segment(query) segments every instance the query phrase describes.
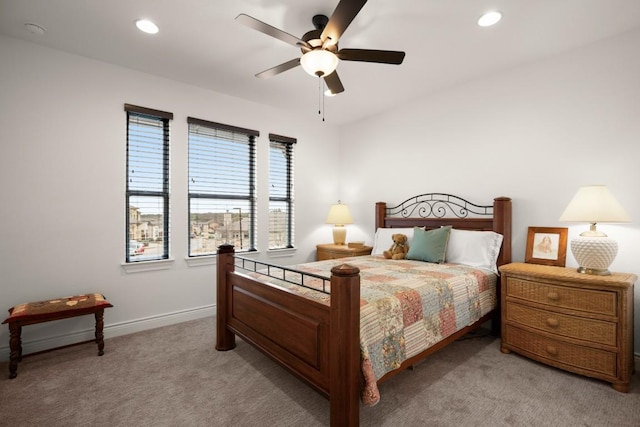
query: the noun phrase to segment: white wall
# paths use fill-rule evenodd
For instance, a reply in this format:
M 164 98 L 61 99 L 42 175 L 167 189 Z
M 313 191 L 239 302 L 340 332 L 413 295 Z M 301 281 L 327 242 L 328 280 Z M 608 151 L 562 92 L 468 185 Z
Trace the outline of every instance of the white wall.
M 640 200 L 638 196 L 640 147 L 640 32 L 637 31 L 535 63 L 513 69 L 434 94 L 386 114 L 370 118 L 344 128 L 341 133 L 343 162 L 342 191 L 344 199 L 359 217 L 358 226 L 349 230 L 353 239 L 361 238 L 371 241 L 368 231 L 373 228 L 372 204 L 378 200 L 397 203 L 422 192 L 442 192 L 460 195 L 472 201 L 491 203 L 493 196 L 510 196 L 513 200 L 513 260 L 523 262 L 528 226 L 569 227 L 569 239 L 587 229 L 586 225 L 561 223 L 557 220 L 579 186 L 591 184 L 607 184 L 634 221 L 629 224 L 602 224 L 597 227 L 619 242 L 619 253 L 610 270 L 640 274 Z M 635 311 L 635 351 L 640 354 L 640 310 Z M 640 308 L 640 282 L 635 288 L 635 305 Z M 567 266 L 578 266 L 568 250 Z
M 0 174 L 2 207 L 0 213 L 0 309 L 4 312 L 15 304 L 89 292 L 103 292 L 115 307 L 105 313 L 105 333 L 107 337 L 214 313 L 215 299 L 215 265 L 189 266 L 185 259 L 187 251 L 187 115 L 261 131 L 258 143 L 258 193 L 261 232 L 257 239 L 264 260 L 275 258 L 265 252 L 268 236 L 266 231 L 268 192 L 268 132 L 296 137 L 296 224 L 297 250 L 287 257 L 271 260 L 288 263 L 314 260 L 315 243 L 330 238 L 330 229 L 323 222 L 329 205 L 339 198 L 336 169 L 332 160 L 338 149 L 338 130 L 329 123 L 307 120 L 285 112 L 176 82 L 49 49 L 7 37 L 0 37 Z M 174 261 L 170 269 L 130 274 L 123 271 L 125 235 L 125 196 L 126 125 L 125 102 L 175 113 L 171 128 L 171 255 Z M 91 337 L 93 321 L 90 315 L 63 321 L 30 326 L 23 329 L 23 343 L 26 353 Z M 0 360 L 8 359 L 8 329 L 0 328 Z

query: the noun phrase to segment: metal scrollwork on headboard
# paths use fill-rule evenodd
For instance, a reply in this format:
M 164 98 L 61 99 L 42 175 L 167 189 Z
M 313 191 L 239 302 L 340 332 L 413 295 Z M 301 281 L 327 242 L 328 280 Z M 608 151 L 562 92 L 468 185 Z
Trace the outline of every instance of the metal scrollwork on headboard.
M 386 212 L 388 216 L 400 216 L 406 218 L 412 217 L 431 218 L 443 218 L 449 215 L 453 215 L 459 218 L 466 218 L 471 214 L 485 216 L 489 216 L 493 215 L 493 205 L 478 205 L 456 196 L 442 193 L 427 193 L 409 198 L 395 207 L 386 208 Z

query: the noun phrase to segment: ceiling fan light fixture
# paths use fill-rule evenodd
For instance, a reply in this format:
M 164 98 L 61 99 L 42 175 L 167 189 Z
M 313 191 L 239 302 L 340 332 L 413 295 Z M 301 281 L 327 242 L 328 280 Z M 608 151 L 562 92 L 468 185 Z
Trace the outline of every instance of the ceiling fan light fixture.
M 310 75 L 319 77 L 326 76 L 335 71 L 338 63 L 338 57 L 330 51 L 321 49 L 317 49 L 304 53 L 301 58 L 300 62 L 304 70 Z

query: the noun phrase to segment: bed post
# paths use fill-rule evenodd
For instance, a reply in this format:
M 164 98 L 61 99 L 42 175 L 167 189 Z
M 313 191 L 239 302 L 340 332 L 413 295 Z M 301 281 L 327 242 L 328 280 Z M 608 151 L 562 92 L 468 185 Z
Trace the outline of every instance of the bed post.
M 493 220 L 493 231 L 500 233 L 503 237 L 502 245 L 497 262 L 498 267 L 511 262 L 511 253 L 512 213 L 512 206 L 511 199 L 507 197 L 498 197 L 494 199 Z M 493 313 L 491 325 L 492 335 L 499 337 L 501 336 L 501 303 L 500 299 L 501 291 L 501 278 L 499 277 L 497 283 L 497 306 Z
M 217 266 L 217 294 L 216 298 L 217 304 L 216 327 L 216 350 L 221 351 L 232 350 L 235 346 L 235 335 L 227 328 L 227 324 L 229 313 L 230 290 L 227 284 L 227 272 L 234 272 L 234 249 L 232 245 L 224 244 L 218 247 Z
M 359 426 L 360 359 L 360 289 L 359 268 L 347 264 L 343 264 L 332 268 L 331 285 L 330 327 L 329 355 L 330 391 L 330 426 Z
M 493 231 L 503 235 L 503 239 L 502 246 L 499 257 L 497 261 L 498 266 L 500 266 L 511 262 L 511 234 L 512 230 L 511 219 L 512 219 L 511 212 L 512 207 L 511 199 L 507 197 L 498 197 L 494 199 L 493 220 Z
M 374 231 L 377 231 L 378 228 L 384 228 L 385 226 L 386 208 L 386 203 L 384 202 L 377 202 L 375 208 L 375 226 Z

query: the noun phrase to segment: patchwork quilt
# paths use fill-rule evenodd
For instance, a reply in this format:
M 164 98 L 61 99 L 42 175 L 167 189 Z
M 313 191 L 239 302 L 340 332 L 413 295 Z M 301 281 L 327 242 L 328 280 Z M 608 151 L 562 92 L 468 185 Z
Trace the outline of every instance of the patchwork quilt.
M 360 340 L 362 370 L 365 383 L 361 397 L 364 404 L 375 405 L 380 399 L 376 381 L 389 372 L 398 368 L 403 361 L 421 352 L 461 329 L 475 322 L 496 306 L 496 288 L 497 276 L 489 271 L 456 264 L 436 264 L 410 260 L 388 260 L 381 256 L 367 256 L 314 262 L 288 267 L 293 269 L 328 277 L 333 266 L 347 263 L 360 268 L 361 284 Z M 306 296 L 329 304 L 329 295 L 279 281 L 279 285 Z M 304 281 L 306 286 L 321 288 L 321 280 Z M 295 282 L 300 275 L 286 273 L 286 279 Z

